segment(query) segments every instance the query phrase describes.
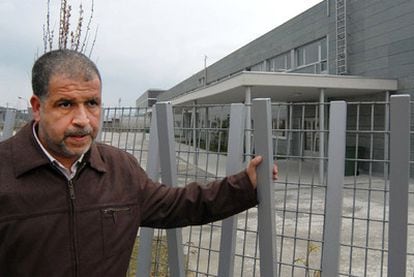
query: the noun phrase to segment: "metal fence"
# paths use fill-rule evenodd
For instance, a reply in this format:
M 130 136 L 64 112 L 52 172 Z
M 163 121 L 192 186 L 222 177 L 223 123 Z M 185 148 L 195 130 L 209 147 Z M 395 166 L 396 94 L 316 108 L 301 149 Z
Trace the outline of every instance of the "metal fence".
M 279 179 L 268 186 L 274 199 L 266 199 L 269 212 L 254 208 L 225 221 L 171 231 L 143 229 L 139 233 L 130 265 L 128 276 L 241 276 L 414 276 L 414 222 L 413 159 L 410 148 L 414 141 L 410 109 L 411 103 L 408 96 L 393 96 L 391 100 L 382 102 L 268 103 L 260 107 L 237 105 L 201 105 L 172 107 L 172 115 L 165 114 L 153 121 L 155 113 L 152 109 L 122 108 L 104 108 L 100 141 L 120 148 L 134 155 L 152 178 L 166 180 L 180 186 L 192 181 L 206 182 L 222 177 L 244 167 L 254 154 L 269 155 L 269 162 L 276 161 L 279 167 Z M 2 136 L 13 133 L 5 129 L 10 123 L 0 124 Z M 174 141 L 172 150 L 158 147 L 168 145 L 168 137 Z M 262 220 L 259 216 L 273 217 L 274 222 Z M 267 264 L 269 254 L 273 261 L 272 266 Z M 251 114 L 254 121 L 244 120 Z M 159 135 L 160 129 L 171 130 Z M 161 126 L 156 130 L 155 120 Z M 167 159 L 167 165 L 159 164 Z M 270 133 L 266 131 L 270 124 Z M 240 155 L 233 156 L 239 150 Z

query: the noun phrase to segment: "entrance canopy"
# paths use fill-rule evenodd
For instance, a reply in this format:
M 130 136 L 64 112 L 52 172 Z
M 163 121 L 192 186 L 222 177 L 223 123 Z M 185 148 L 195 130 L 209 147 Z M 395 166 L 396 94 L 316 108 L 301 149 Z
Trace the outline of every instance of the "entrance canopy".
M 359 96 L 389 91 L 396 91 L 398 85 L 397 80 L 367 78 L 358 76 L 329 75 L 313 74 L 288 73 L 272 72 L 258 72 L 244 71 L 196 90 L 178 96 L 169 100 L 174 105 L 183 104 L 187 104 L 196 100 L 198 104 L 214 104 L 237 103 L 244 102 L 246 89 L 249 88 L 251 92 L 251 98 L 271 98 L 272 102 L 296 102 L 319 101 L 321 89 L 323 89 L 325 97 L 333 97 L 338 98 L 354 96 Z

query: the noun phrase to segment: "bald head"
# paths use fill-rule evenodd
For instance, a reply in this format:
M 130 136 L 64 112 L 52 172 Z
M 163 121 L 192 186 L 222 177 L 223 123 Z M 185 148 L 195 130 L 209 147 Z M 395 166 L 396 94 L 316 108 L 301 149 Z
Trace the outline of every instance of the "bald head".
M 98 78 L 101 83 L 101 76 L 96 66 L 88 57 L 83 54 L 73 50 L 63 49 L 54 50 L 44 54 L 36 61 L 32 69 L 32 85 L 33 93 L 41 99 L 47 98 L 49 83 L 52 77 L 57 75 L 61 75 L 74 80 L 90 81 L 96 78 Z

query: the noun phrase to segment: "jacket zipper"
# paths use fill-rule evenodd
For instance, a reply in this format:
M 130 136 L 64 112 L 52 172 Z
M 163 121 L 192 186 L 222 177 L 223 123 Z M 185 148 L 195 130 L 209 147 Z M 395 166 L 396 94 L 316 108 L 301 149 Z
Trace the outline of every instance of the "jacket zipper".
M 72 235 L 71 241 L 74 253 L 75 258 L 74 265 L 74 277 L 79 276 L 79 255 L 77 247 L 77 230 L 76 226 L 75 205 L 75 198 L 76 200 L 74 185 L 73 180 L 77 179 L 79 176 L 81 172 L 85 167 L 86 163 L 82 162 L 78 168 L 76 174 L 72 179 L 68 180 L 68 186 L 70 201 L 70 222 L 71 226 L 70 228 Z
M 68 180 L 69 195 L 70 195 L 71 202 L 76 199 L 75 194 L 73 182 L 72 180 Z
M 66 176 L 52 163 L 51 164 L 52 168 L 60 175 L 64 177 L 67 181 L 70 204 L 69 205 L 69 220 L 70 228 L 71 244 L 73 248 L 74 254 L 74 267 L 73 276 L 75 277 L 79 276 L 78 270 L 79 262 L 78 252 L 76 240 L 77 236 L 76 228 L 75 205 L 75 198 L 76 200 L 74 185 L 73 180 L 78 177 L 80 173 L 85 167 L 86 163 L 82 162 L 78 168 L 76 174 L 73 178 L 68 180 Z
M 68 180 L 68 188 L 70 200 L 70 212 L 69 210 L 70 217 L 70 221 L 71 239 L 71 243 L 73 248 L 74 254 L 74 277 L 78 276 L 78 266 L 79 262 L 77 246 L 76 239 L 77 234 L 76 230 L 75 213 L 75 205 L 74 200 L 76 199 L 75 194 L 74 185 L 72 180 Z

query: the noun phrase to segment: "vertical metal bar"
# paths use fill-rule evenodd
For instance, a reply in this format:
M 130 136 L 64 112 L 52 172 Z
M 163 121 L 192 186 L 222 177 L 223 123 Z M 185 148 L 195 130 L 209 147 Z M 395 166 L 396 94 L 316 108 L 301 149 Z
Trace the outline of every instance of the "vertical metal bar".
M 297 186 L 295 198 L 296 200 L 296 206 L 294 210 L 296 211 L 294 222 L 293 226 L 294 230 L 292 250 L 292 257 L 291 264 L 294 265 L 296 260 L 302 258 L 297 256 L 298 254 L 298 220 L 299 220 L 298 216 L 300 197 L 300 192 L 303 176 L 302 171 L 304 160 L 308 158 L 305 150 L 313 150 L 311 149 L 306 149 L 306 141 L 308 136 L 310 136 L 312 141 L 315 134 L 315 130 L 313 125 L 307 126 L 306 116 L 307 112 L 310 108 L 305 105 L 302 105 L 301 114 L 300 124 L 301 128 L 299 136 L 300 136 L 299 141 L 299 156 L 303 158 L 298 160 L 298 164 L 297 173 L 298 177 L 296 185 Z M 291 266 L 291 276 L 295 276 L 295 266 Z
M 325 126 L 325 108 L 324 104 L 325 100 L 325 89 L 321 87 L 320 92 L 319 114 L 319 131 L 320 129 L 319 136 L 319 181 L 321 185 L 323 183 L 324 173 L 325 168 L 324 170 L 325 144 L 325 132 L 324 134 Z
M 102 106 L 101 110 L 100 123 L 99 128 L 100 126 L 96 139 L 97 142 L 101 142 L 103 141 L 102 132 L 103 134 L 104 120 L 105 110 Z
M 146 132 L 147 124 L 147 120 L 151 121 L 150 122 L 150 124 L 152 124 L 151 118 L 155 113 L 155 105 L 154 107 L 150 109 L 148 108 L 139 108 L 137 112 L 138 116 L 140 116 L 140 113 L 144 118 L 142 124 L 141 130 L 142 132 L 140 143 L 140 150 L 141 148 L 139 159 L 142 160 L 144 150 L 143 152 L 142 149 L 144 149 L 144 143 L 146 140 L 146 136 L 147 136 Z M 151 129 L 151 125 L 150 126 Z
M 158 139 L 159 141 L 159 153 L 163 153 L 163 158 L 160 159 L 161 177 L 163 183 L 173 186 L 176 186 L 177 178 L 177 172 L 175 150 L 172 105 L 166 102 L 156 103 Z M 182 236 L 181 229 L 167 229 L 168 251 L 168 257 L 170 273 L 170 277 L 185 277 L 184 268 L 184 257 L 182 243 Z
M 391 92 L 387 91 L 385 96 L 384 115 L 384 131 L 385 129 L 384 136 L 384 160 L 388 160 L 389 158 L 389 149 L 388 144 L 389 146 L 389 133 L 388 135 L 389 129 L 390 120 L 389 109 L 390 97 L 390 93 Z M 389 171 L 389 167 L 388 163 L 384 163 L 384 176 L 385 182 L 388 178 Z
M 107 143 L 106 139 L 107 139 L 108 132 L 110 131 L 110 127 L 107 122 L 107 124 L 105 124 L 105 121 L 109 122 L 108 117 L 109 119 L 110 108 L 102 108 L 102 123 L 103 121 L 99 142 Z
M 391 92 L 387 91 L 385 96 L 384 115 L 384 146 L 383 144 L 384 152 L 384 184 L 383 203 L 384 203 L 382 211 L 382 219 L 381 217 L 382 222 L 381 235 L 382 240 L 381 245 L 381 259 L 380 264 L 381 272 L 380 277 L 382 277 L 384 274 L 385 254 L 386 234 L 386 229 L 387 219 L 386 221 L 387 213 L 387 195 L 386 191 L 389 190 L 389 139 L 390 133 L 389 135 L 390 113 L 389 115 L 390 109 L 390 93 Z
M 356 220 L 357 216 L 357 197 L 359 188 L 356 170 L 356 162 L 353 170 L 352 203 L 351 227 L 350 238 L 349 243 L 351 246 L 349 250 L 349 261 L 348 274 L 351 275 L 353 270 L 355 251 L 356 247 L 353 246 L 358 244 L 355 241 L 357 236 L 356 233 L 357 225 L 356 227 L 358 221 Z M 359 104 L 356 104 L 355 130 L 355 146 L 356 150 L 360 144 L 360 136 L 362 136 L 361 132 L 360 132 L 362 128 L 360 127 L 362 118 L 362 110 L 360 102 Z M 355 154 L 354 157 L 348 157 L 354 159 L 355 159 Z
M 250 158 L 251 152 L 251 87 L 249 86 L 247 87 L 246 88 L 245 95 L 246 115 L 246 122 L 245 126 L 247 131 L 246 130 L 245 141 L 245 146 L 246 160 L 247 162 Z
M 155 181 L 158 181 L 159 177 L 160 160 L 159 151 L 159 142 L 158 138 L 157 123 L 156 108 L 154 105 L 153 110 L 149 137 L 149 141 L 147 159 L 147 165 L 146 170 L 148 177 Z M 151 271 L 152 253 L 152 242 L 154 234 L 154 229 L 150 228 L 144 228 L 144 227 L 140 229 L 140 234 L 139 239 L 140 239 L 137 262 L 137 271 L 136 276 L 150 276 Z M 145 131 L 143 128 L 142 133 L 144 137 Z
M 254 126 L 254 139 L 255 151 L 257 155 L 261 155 L 263 158 L 262 164 L 257 169 L 257 188 L 259 205 L 258 206 L 258 228 L 260 257 L 260 270 L 261 276 L 277 276 L 277 265 L 275 223 L 274 198 L 274 194 L 272 177 L 273 163 L 272 137 L 271 114 L 271 103 L 269 98 L 263 99 L 254 99 L 252 110 Z
M 117 147 L 119 148 L 123 148 L 125 151 L 126 149 L 121 146 L 121 138 L 123 135 L 124 123 L 123 125 L 124 114 L 125 108 L 123 107 L 119 107 L 120 111 L 121 114 L 120 114 L 118 130 L 118 138 Z
M 14 130 L 17 112 L 15 109 L 7 109 L 6 112 L 5 120 L 3 130 L 3 134 L 0 141 L 3 140 L 5 140 L 13 136 L 13 132 Z
M 197 105 L 197 101 L 195 100 L 193 104 L 193 114 L 192 118 L 193 122 L 192 126 L 193 130 L 192 132 L 193 148 L 193 155 L 194 173 L 196 176 L 197 172 L 198 158 L 197 139 Z
M 111 118 L 108 119 L 111 120 L 111 127 L 112 127 L 110 131 L 111 136 L 110 139 L 110 144 L 113 145 L 114 145 L 114 135 L 116 131 L 116 122 L 117 122 L 116 118 L 117 112 L 117 108 L 113 108 L 113 114 Z M 108 115 L 110 115 L 110 111 L 111 111 L 110 109 Z
M 406 276 L 407 246 L 408 203 L 409 181 L 410 136 L 410 95 L 395 95 L 391 96 L 390 111 L 390 182 L 389 205 L 389 238 L 388 245 L 389 249 L 388 258 L 388 276 Z
M 128 142 L 129 140 L 130 135 L 131 131 L 131 126 L 132 108 L 130 107 L 129 106 L 128 110 L 126 126 L 123 128 L 126 128 L 126 132 L 125 141 Z M 128 143 L 126 143 L 125 146 L 126 151 L 130 151 L 129 146 L 128 148 Z M 134 123 L 133 125 L 135 125 Z
M 243 141 L 245 126 L 245 109 L 243 104 L 231 104 L 228 144 L 228 153 L 226 163 L 226 175 L 231 175 L 240 171 L 243 166 Z M 218 276 L 234 276 L 234 262 L 236 243 L 237 214 L 224 220 L 222 226 L 220 245 L 220 256 L 218 272 Z
M 342 190 L 344 181 L 344 168 L 346 133 L 346 103 L 343 101 L 332 101 L 331 105 L 329 123 L 328 160 L 327 184 L 324 229 L 324 238 L 322 262 L 322 277 L 338 276 L 339 268 L 340 244 L 341 237 L 342 205 L 342 200 L 343 194 Z

